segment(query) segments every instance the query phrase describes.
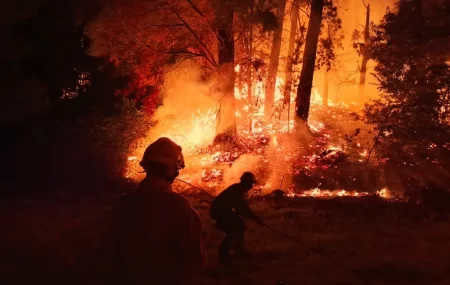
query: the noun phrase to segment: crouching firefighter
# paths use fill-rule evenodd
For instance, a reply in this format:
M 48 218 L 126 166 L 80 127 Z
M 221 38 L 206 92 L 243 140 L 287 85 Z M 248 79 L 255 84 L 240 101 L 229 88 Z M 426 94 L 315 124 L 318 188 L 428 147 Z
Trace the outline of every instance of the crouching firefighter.
M 202 220 L 186 198 L 172 191 L 172 184 L 179 173 L 180 169 L 184 168 L 184 159 L 182 153 L 182 148 L 168 138 L 160 138 L 147 147 L 140 165 L 144 168 L 146 175 L 136 191 L 122 198 L 119 205 L 115 220 L 115 235 L 114 274 L 117 284 L 167 284 L 188 285 L 195 284 L 195 277 L 201 273 L 206 263 L 206 257 L 201 240 Z
M 245 172 L 240 178 L 240 182 L 232 185 L 220 193 L 214 200 L 211 205 L 210 212 L 211 218 L 215 220 L 219 228 L 225 233 L 225 237 L 219 249 L 219 258 L 221 263 L 225 265 L 230 265 L 230 257 L 229 252 L 235 242 L 235 250 L 238 255 L 246 254 L 244 246 L 244 236 L 245 224 L 241 216 L 247 218 L 252 219 L 262 226 L 263 224 L 263 220 L 252 212 L 245 199 L 246 193 L 254 187 L 252 186 L 256 183 L 256 179 L 253 173 L 249 172 Z

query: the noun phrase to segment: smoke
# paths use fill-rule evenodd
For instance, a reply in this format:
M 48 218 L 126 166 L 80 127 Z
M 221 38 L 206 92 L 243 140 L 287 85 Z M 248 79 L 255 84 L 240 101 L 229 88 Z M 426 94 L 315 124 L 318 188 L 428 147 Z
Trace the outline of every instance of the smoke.
M 279 134 L 273 136 L 268 146 L 266 146 L 263 154 L 260 154 L 256 151 L 252 153 L 241 155 L 238 159 L 234 161 L 230 168 L 224 172 L 223 183 L 226 186 L 239 182 L 240 176 L 246 171 L 252 171 L 256 176 L 259 184 L 255 187 L 260 187 L 263 195 L 268 194 L 275 189 L 281 188 L 285 190 L 289 189 L 292 183 L 293 164 L 297 156 L 301 151 L 296 136 L 289 134 Z
M 224 174 L 223 181 L 224 185 L 230 185 L 239 182 L 240 177 L 244 172 L 248 171 L 252 172 L 256 174 L 258 173 L 261 166 L 262 157 L 254 154 L 245 154 L 240 156 L 237 160 L 235 160 L 230 168 L 226 170 Z
M 161 136 L 165 136 L 170 138 L 183 147 L 184 151 L 189 151 L 195 148 L 204 147 L 212 142 L 215 134 L 217 102 L 211 95 L 210 83 L 201 81 L 202 72 L 199 66 L 191 61 L 184 61 L 174 69 L 166 73 L 164 79 L 164 84 L 162 89 L 163 99 L 163 104 L 157 110 L 154 117 L 157 123 L 150 131 L 149 138 L 153 140 Z
M 151 143 L 160 137 L 167 137 L 171 139 L 181 146 L 186 159 L 186 163 L 187 167 L 199 162 L 188 157 L 201 148 L 207 146 L 213 141 L 215 133 L 217 108 L 217 101 L 211 94 L 211 83 L 202 80 L 202 70 L 194 61 L 184 61 L 166 72 L 164 78 L 164 84 L 161 91 L 163 97 L 162 104 L 157 110 L 153 117 L 156 124 L 149 127 L 147 134 L 130 147 L 129 168 L 126 175 L 138 180 L 143 178 L 143 175 L 137 174 L 141 170 L 138 163 L 142 157 L 146 147 Z
M 332 69 L 325 75 L 325 68 L 315 71 L 313 86 L 317 88 L 321 95 L 327 93 L 329 100 L 335 103 L 343 103 L 355 105 L 359 108 L 365 103 L 379 98 L 378 86 L 378 82 L 373 74 L 376 63 L 370 59 L 368 62 L 364 92 L 360 92 L 359 87 L 361 62 L 362 58 L 356 54 L 356 50 L 353 45 L 355 42 L 363 43 L 363 37 L 354 42 L 353 35 L 354 31 L 358 31 L 362 34 L 364 30 L 366 15 L 366 9 L 365 5 L 370 4 L 370 23 L 379 24 L 386 13 L 388 7 L 393 11 L 395 0 L 344 0 L 339 2 L 338 9 L 338 15 L 342 22 L 342 28 L 340 32 L 343 36 L 341 48 L 336 48 L 336 57 Z M 337 38 L 338 34 L 332 34 L 332 38 Z M 329 92 L 324 92 L 326 87 Z

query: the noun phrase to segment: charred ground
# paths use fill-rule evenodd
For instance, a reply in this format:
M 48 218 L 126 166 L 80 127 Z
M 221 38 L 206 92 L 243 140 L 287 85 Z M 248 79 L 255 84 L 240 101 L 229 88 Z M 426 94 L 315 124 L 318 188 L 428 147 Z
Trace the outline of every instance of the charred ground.
M 450 237 L 448 232 L 449 214 L 424 209 L 421 205 L 389 201 L 375 197 L 340 197 L 329 200 L 310 198 L 289 198 L 276 202 L 269 199 L 252 199 L 251 205 L 265 220 L 268 226 L 280 231 L 301 243 L 303 247 L 270 230 L 249 222 L 246 238 L 248 249 L 254 253 L 249 259 L 237 260 L 233 269 L 224 269 L 217 264 L 216 251 L 223 234 L 217 230 L 208 213 L 210 198 L 194 189 L 185 189 L 188 197 L 204 219 L 204 235 L 208 252 L 209 264 L 204 276 L 198 284 L 273 284 L 281 278 L 292 284 L 362 284 L 358 278 L 366 279 L 366 284 L 416 284 L 446 284 L 450 279 L 449 275 L 450 261 L 448 255 L 450 248 Z M 109 195 L 38 199 L 3 200 L 1 210 L 1 226 L 4 231 L 1 237 L 1 250 L 2 278 L 6 284 L 80 284 L 106 284 L 104 273 L 108 265 L 105 230 L 116 196 Z M 343 264 L 350 272 L 338 267 L 335 263 Z

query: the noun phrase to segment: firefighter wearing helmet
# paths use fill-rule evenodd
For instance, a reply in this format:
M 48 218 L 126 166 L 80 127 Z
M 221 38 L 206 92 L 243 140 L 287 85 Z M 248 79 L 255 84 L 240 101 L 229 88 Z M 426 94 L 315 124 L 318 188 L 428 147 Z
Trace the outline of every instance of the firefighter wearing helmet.
M 250 172 L 245 172 L 240 179 L 240 183 L 233 184 L 219 194 L 212 203 L 210 210 L 210 215 L 216 222 L 218 226 L 225 234 L 223 241 L 219 248 L 219 256 L 220 262 L 224 265 L 230 265 L 230 257 L 229 252 L 232 248 L 233 242 L 235 242 L 235 250 L 238 255 L 246 254 L 244 246 L 244 236 L 245 224 L 241 216 L 247 218 L 255 220 L 258 224 L 263 225 L 263 220 L 259 217 L 255 215 L 248 205 L 245 199 L 246 193 L 252 189 L 254 184 L 257 182 L 254 174 Z
M 204 269 L 206 259 L 201 239 L 202 222 L 200 217 L 186 198 L 172 191 L 172 183 L 178 175 L 180 169 L 184 168 L 184 160 L 181 147 L 169 139 L 163 137 L 150 144 L 147 148 L 140 163 L 146 173 L 146 177 L 140 184 L 137 190 L 121 199 L 117 217 L 117 232 L 116 246 L 117 254 L 114 258 L 117 266 L 114 273 L 118 275 L 120 284 L 194 284 L 195 277 Z

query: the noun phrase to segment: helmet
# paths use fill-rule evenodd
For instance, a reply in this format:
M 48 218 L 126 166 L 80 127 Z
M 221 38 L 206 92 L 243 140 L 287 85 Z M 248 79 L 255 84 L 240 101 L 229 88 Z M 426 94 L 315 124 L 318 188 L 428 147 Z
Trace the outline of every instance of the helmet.
M 182 148 L 170 139 L 165 137 L 162 137 L 157 140 L 149 145 L 145 151 L 140 165 L 145 169 L 152 163 L 159 163 L 167 165 L 176 165 L 180 168 L 184 168 L 184 158 L 182 154 Z
M 244 172 L 240 179 L 241 182 L 248 182 L 253 184 L 257 183 L 255 175 L 251 172 Z

